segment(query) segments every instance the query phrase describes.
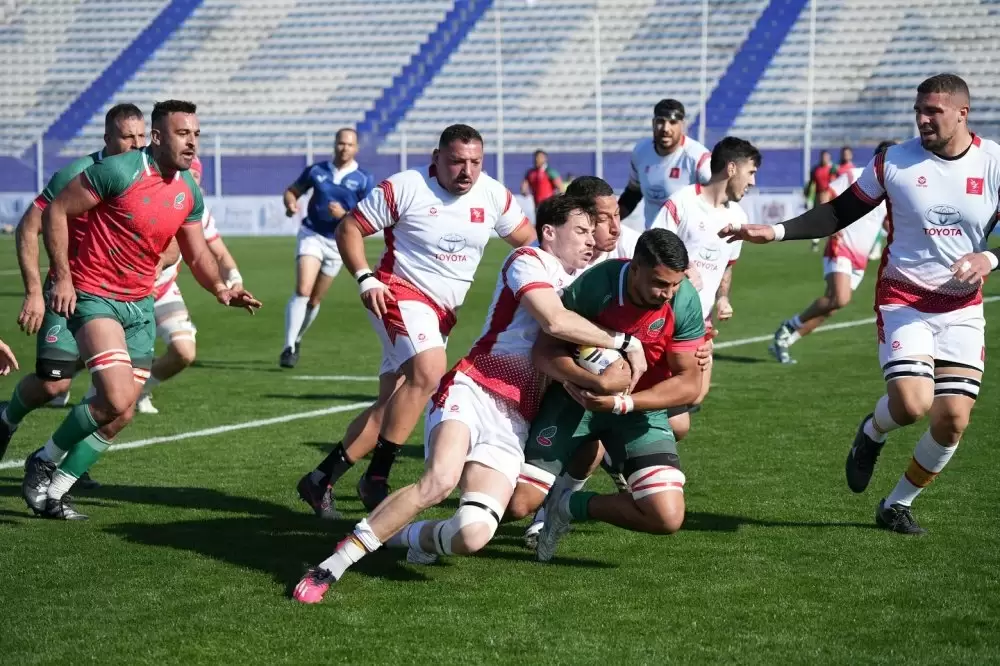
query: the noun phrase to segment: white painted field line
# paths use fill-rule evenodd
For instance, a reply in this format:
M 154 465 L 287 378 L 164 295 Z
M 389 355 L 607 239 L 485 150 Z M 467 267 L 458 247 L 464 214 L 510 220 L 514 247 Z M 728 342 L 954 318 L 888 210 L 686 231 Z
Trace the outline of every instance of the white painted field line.
M 375 382 L 379 380 L 379 377 L 373 376 L 332 375 L 312 376 L 307 375 L 301 376 L 291 375 L 287 377 L 292 380 L 311 381 L 333 381 L 356 382 Z
M 373 401 L 368 401 L 336 406 L 264 419 L 250 421 L 159 437 L 148 438 L 120 444 L 113 444 L 108 451 L 114 451 L 141 448 L 157 444 L 210 436 L 246 429 L 251 429 L 298 420 L 363 409 L 371 405 Z M 25 460 L 12 460 L 0 463 L 0 469 L 21 468 Z

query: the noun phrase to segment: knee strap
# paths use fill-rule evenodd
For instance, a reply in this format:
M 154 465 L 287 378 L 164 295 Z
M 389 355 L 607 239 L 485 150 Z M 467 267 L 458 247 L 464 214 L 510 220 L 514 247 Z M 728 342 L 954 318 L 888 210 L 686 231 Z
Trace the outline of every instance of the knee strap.
M 452 540 L 463 528 L 479 524 L 486 525 L 491 539 L 498 527 L 500 519 L 505 509 L 496 499 L 486 493 L 468 492 L 461 496 L 458 510 L 450 519 L 439 524 L 434 530 L 434 542 L 436 551 L 440 554 L 452 555 Z

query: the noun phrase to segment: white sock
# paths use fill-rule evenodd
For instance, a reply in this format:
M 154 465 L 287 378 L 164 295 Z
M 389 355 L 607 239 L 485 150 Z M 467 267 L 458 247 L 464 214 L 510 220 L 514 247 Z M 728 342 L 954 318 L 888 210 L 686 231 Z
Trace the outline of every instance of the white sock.
M 319 568 L 329 571 L 338 581 L 347 569 L 354 563 L 358 561 L 368 553 L 374 551 L 382 545 L 368 525 L 367 520 L 363 519 L 356 526 L 354 531 L 339 543 L 334 554 L 319 564 Z
M 571 491 L 575 492 L 583 489 L 589 477 L 587 477 L 581 480 L 575 478 L 567 474 L 567 484 L 565 487 L 570 489 Z
M 147 396 L 151 395 L 152 391 L 162 382 L 151 375 L 146 381 L 142 388 L 140 396 Z
M 801 320 L 800 315 L 797 314 L 792 318 L 787 321 L 787 324 L 796 331 L 803 327 L 803 323 Z
M 928 429 L 918 442 L 906 472 L 900 479 L 893 491 L 885 500 L 885 505 L 901 504 L 908 507 L 922 490 L 934 480 L 947 464 L 957 449 L 958 444 L 947 446 L 942 445 L 935 441 Z
M 424 520 L 413 523 L 406 526 L 385 542 L 385 546 L 393 548 L 416 548 L 421 550 L 419 539 L 421 531 L 425 526 L 433 521 Z
M 39 457 L 48 462 L 52 462 L 58 464 L 64 459 L 68 452 L 63 450 L 54 444 L 53 440 L 50 438 L 39 453 Z
M 320 309 L 320 305 L 318 304 L 314 307 L 307 305 L 304 321 L 296 337 L 296 346 L 301 341 L 305 333 L 315 320 Z
M 864 426 L 864 431 L 867 436 L 878 442 L 882 442 L 886 441 L 887 433 L 902 427 L 894 421 L 889 410 L 889 399 L 887 395 L 883 395 L 878 401 L 875 408 L 873 418 L 868 420 Z
M 306 317 L 306 311 L 309 297 L 293 294 L 289 300 L 286 307 L 285 325 L 286 347 L 290 347 L 294 349 L 297 337 Z
M 50 484 L 48 488 L 47 495 L 49 499 L 59 500 L 66 494 L 78 479 L 58 468 L 54 473 Z

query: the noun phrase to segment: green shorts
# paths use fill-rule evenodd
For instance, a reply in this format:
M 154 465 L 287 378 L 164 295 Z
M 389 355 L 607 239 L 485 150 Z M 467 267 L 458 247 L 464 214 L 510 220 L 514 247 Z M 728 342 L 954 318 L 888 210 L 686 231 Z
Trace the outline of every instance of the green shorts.
M 544 397 L 538 414 L 532 423 L 525 449 L 526 463 L 558 476 L 580 446 L 595 440 L 600 440 L 616 468 L 622 469 L 626 478 L 635 470 L 655 464 L 665 464 L 679 468 L 676 442 L 665 410 L 616 415 L 611 413 L 587 411 L 569 396 L 560 384 L 549 387 Z
M 36 335 L 36 375 L 43 380 L 59 380 L 72 377 L 80 366 L 79 351 L 73 334 L 70 330 L 66 318 L 46 307 L 41 327 Z
M 132 367 L 147 370 L 152 366 L 155 340 L 155 321 L 152 295 L 136 301 L 122 301 L 78 291 L 75 311 L 68 321 L 69 328 L 75 335 L 85 323 L 95 319 L 112 319 L 118 322 L 124 331 L 127 351 L 131 360 Z

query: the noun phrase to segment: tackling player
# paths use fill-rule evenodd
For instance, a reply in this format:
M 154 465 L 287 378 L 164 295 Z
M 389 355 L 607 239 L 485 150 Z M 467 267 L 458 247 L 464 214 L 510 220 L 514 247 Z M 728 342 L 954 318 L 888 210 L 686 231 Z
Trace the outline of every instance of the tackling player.
M 217 264 L 206 246 L 200 223 L 204 212 L 201 191 L 187 171 L 196 154 L 200 131 L 194 103 L 172 100 L 154 105 L 150 147 L 109 158 L 84 170 L 49 204 L 43 215 L 43 234 L 50 261 L 51 288 L 48 305 L 55 312 L 65 316 L 96 387 L 95 397 L 74 407 L 49 440 L 26 461 L 22 493 L 30 508 L 44 517 L 67 520 L 87 519 L 67 501 L 66 492 L 109 446 L 111 440 L 130 422 L 140 387 L 150 373 L 155 329 L 151 295 L 159 256 L 175 236 L 194 277 L 223 304 L 252 310 L 261 304 L 245 291 L 229 290 L 219 277 Z M 89 212 L 87 230 L 71 258 L 69 251 L 68 220 Z
M 644 200 L 644 226 L 649 229 L 666 200 L 679 189 L 695 183 L 707 183 L 711 176 L 709 160 L 710 154 L 706 147 L 685 134 L 685 112 L 683 104 L 674 99 L 663 99 L 655 105 L 652 126 L 652 137 L 638 142 L 632 151 L 629 182 L 619 200 L 622 218 L 628 218 L 640 201 Z
M 429 166 L 399 173 L 382 182 L 337 228 L 337 241 L 345 263 L 359 283 L 360 296 L 383 348 L 378 399 L 349 425 L 344 439 L 316 469 L 299 480 L 298 494 L 319 516 L 337 517 L 330 488 L 357 460 L 375 450 L 365 475 L 359 481 L 358 492 L 369 511 L 390 494 L 387 479 L 399 447 L 406 441 L 447 368 L 446 341 L 493 230 L 514 248 L 533 243 L 536 233 L 511 194 L 503 185 L 482 172 L 483 140 L 478 131 L 466 125 L 452 125 L 444 130 Z M 370 270 L 365 254 L 364 237 L 384 229 L 386 248 L 375 271 Z
M 49 287 L 51 275 L 42 283 L 39 266 L 38 239 L 42 232 L 42 213 L 52 200 L 84 169 L 108 157 L 144 147 L 146 138 L 143 113 L 133 104 L 121 104 L 111 107 L 105 117 L 104 149 L 74 161 L 54 174 L 44 189 L 25 212 L 18 225 L 16 234 L 18 261 L 25 289 L 25 298 L 17 323 L 27 335 L 36 335 L 36 365 L 34 374 L 26 375 L 16 386 L 9 402 L 0 403 L 0 459 L 2 459 L 15 430 L 28 413 L 57 399 L 63 404 L 67 403 L 73 375 L 83 367 L 76 342 L 68 328 L 65 318 L 46 307 L 45 294 Z M 86 230 L 87 216 L 83 215 L 72 220 L 70 226 L 70 251 L 75 250 Z M 88 477 L 81 477 L 81 485 L 97 485 Z
M 317 603 L 347 568 L 403 529 L 393 545 L 408 547 L 410 561 L 429 563 L 440 554 L 471 554 L 491 540 L 515 486 L 521 465 L 528 425 L 538 408 L 544 386 L 543 377 L 532 367 L 531 348 L 541 330 L 574 343 L 624 347 L 631 344 L 638 357 L 639 345 L 626 336 L 610 334 L 562 306 L 557 292 L 587 266 L 593 252 L 594 213 L 586 202 L 558 194 L 539 205 L 536 224 L 540 247 L 518 247 L 504 262 L 482 334 L 467 355 L 443 379 L 433 399 L 426 423 L 426 465 L 421 480 L 394 493 L 340 543 L 332 556 L 308 572 L 295 588 L 294 597 L 304 603 Z M 445 500 L 461 480 L 461 496 L 456 514 L 447 521 L 422 521 L 403 528 L 424 510 Z M 627 371 L 622 373 L 616 390 L 626 390 L 631 382 Z
M 906 471 L 890 494 L 877 505 L 875 517 L 878 526 L 904 534 L 919 535 L 927 532 L 917 524 L 910 507 L 915 497 L 938 476 L 956 451 L 979 392 L 985 361 L 985 323 L 982 299 L 982 280 L 1000 264 L 1000 250 L 988 250 L 988 238 L 997 222 L 1000 205 L 1000 145 L 972 134 L 968 126 L 970 98 L 966 82 L 954 74 L 939 74 L 919 84 L 914 110 L 920 137 L 892 146 L 875 157 L 853 186 L 831 202 L 776 226 L 752 225 L 724 230 L 721 235 L 756 243 L 830 236 L 886 203 L 889 233 L 876 285 L 876 309 L 879 358 L 887 391 L 877 402 L 873 413 L 863 417 L 846 462 L 847 485 L 855 492 L 865 491 L 888 433 L 929 416 L 929 428 L 920 438 Z
M 801 313 L 781 323 L 768 350 L 781 364 L 795 364 L 789 353 L 790 346 L 822 324 L 825 320 L 850 303 L 852 295 L 863 279 L 870 253 L 887 221 L 886 208 L 884 202 L 875 209 L 828 239 L 824 253 L 824 275 L 827 285 L 826 293 L 815 301 Z M 860 177 L 863 169 L 854 168 L 842 172 L 827 188 L 831 198 L 838 196 L 849 189 Z M 875 150 L 876 156 L 897 142 L 892 141 L 882 141 Z
M 298 232 L 296 288 L 286 307 L 285 322 L 285 347 L 280 355 L 280 367 L 293 368 L 298 362 L 302 337 L 317 317 L 322 300 L 343 264 L 335 238 L 335 230 L 352 209 L 371 192 L 375 184 L 373 176 L 367 171 L 360 168 L 354 158 L 358 151 L 358 138 L 355 129 L 343 128 L 337 132 L 333 160 L 316 163 L 306 168 L 295 182 L 286 189 L 284 196 L 286 215 L 290 217 L 298 212 L 298 199 L 312 189 L 307 213 Z
M 196 357 L 196 328 L 191 319 L 177 281 L 181 266 L 181 259 L 178 251 L 176 259 L 162 270 L 154 283 L 154 314 L 156 326 L 156 335 L 167 345 L 164 355 L 154 360 L 150 372 L 150 376 L 142 387 L 136 407 L 137 411 L 144 414 L 156 414 L 160 411 L 151 403 L 151 393 L 156 386 L 178 374 L 193 363 Z M 210 251 L 218 263 L 220 272 L 228 288 L 242 290 L 243 279 L 234 259 L 220 236 L 210 211 L 205 208 L 201 221 L 204 237 Z M 196 156 L 189 170 L 199 188 L 202 176 L 202 163 Z

